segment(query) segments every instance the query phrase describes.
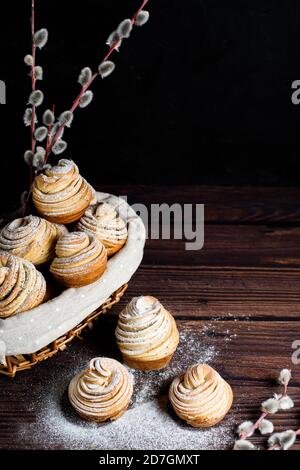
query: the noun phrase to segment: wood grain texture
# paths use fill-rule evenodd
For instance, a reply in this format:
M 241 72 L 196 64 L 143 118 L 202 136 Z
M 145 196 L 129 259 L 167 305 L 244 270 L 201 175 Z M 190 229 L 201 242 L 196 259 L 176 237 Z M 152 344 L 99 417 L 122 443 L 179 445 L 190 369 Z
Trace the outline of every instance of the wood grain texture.
M 205 239 L 203 249 L 196 251 L 186 251 L 185 240 L 154 240 L 148 239 L 146 246 L 143 264 L 156 265 L 167 265 L 178 266 L 183 265 L 239 267 L 300 267 L 300 227 L 268 227 L 264 225 L 257 226 L 245 225 L 212 225 L 205 223 L 204 232 Z
M 228 224 L 240 223 L 253 224 L 300 224 L 300 188 L 272 187 L 221 187 L 189 185 L 179 186 L 111 185 L 97 185 L 96 190 L 127 196 L 130 204 L 141 203 L 148 205 L 166 203 L 171 204 L 175 203 L 186 204 L 205 204 L 205 219 L 207 223 Z
M 299 269 L 277 268 L 238 268 L 183 266 L 143 266 L 138 271 L 130 283 L 125 296 L 120 302 L 123 307 L 132 296 L 150 294 L 156 296 L 176 317 L 205 318 L 211 317 L 227 319 L 234 318 L 288 319 L 300 320 L 300 280 Z
M 279 390 L 276 380 L 279 369 L 285 367 L 293 368 L 293 379 L 290 389 L 290 395 L 295 401 L 295 409 L 277 414 L 273 419 L 276 430 L 295 429 L 300 427 L 300 368 L 291 364 L 292 342 L 300 337 L 299 324 L 295 322 L 276 322 L 277 328 L 271 322 L 242 322 L 228 321 L 224 322 L 190 321 L 178 321 L 178 326 L 182 336 L 192 334 L 194 339 L 199 345 L 199 352 L 212 347 L 215 351 L 211 365 L 217 369 L 232 386 L 235 398 L 233 407 L 228 417 L 232 431 L 232 444 L 234 440 L 234 426 L 245 419 L 253 420 L 258 416 L 260 402 Z M 93 331 L 86 335 L 83 342 L 79 340 L 74 342 L 69 348 L 49 361 L 40 364 L 36 369 L 18 375 L 14 381 L 1 377 L 0 398 L 0 448 L 48 448 L 47 427 L 42 435 L 33 435 L 32 426 L 28 428 L 30 432 L 23 434 L 20 440 L 20 429 L 38 421 L 43 407 L 49 406 L 49 385 L 57 377 L 57 388 L 66 389 L 75 367 L 84 367 L 89 359 L 95 356 L 106 355 L 121 359 L 115 343 L 113 334 L 116 323 L 116 317 L 108 315 L 100 319 Z M 188 362 L 189 350 L 174 355 L 170 368 L 176 370 Z M 147 372 L 135 382 L 135 393 L 147 385 Z M 164 395 L 170 383 L 170 377 L 157 391 L 157 395 Z M 252 440 L 258 444 L 263 445 L 267 439 L 257 436 Z M 62 440 L 54 447 L 66 449 L 66 443 Z M 66 406 L 61 395 L 61 407 Z M 294 448 L 300 450 L 300 441 Z M 114 307 L 117 312 L 120 307 Z
M 276 430 L 300 428 L 300 367 L 291 362 L 293 341 L 300 341 L 300 188 L 221 188 L 190 186 L 157 187 L 133 186 L 98 186 L 99 190 L 128 196 L 129 202 L 145 203 L 148 207 L 153 203 L 205 203 L 205 245 L 201 251 L 186 251 L 183 240 L 148 240 L 142 265 L 131 281 L 126 295 L 107 317 L 100 319 L 94 330 L 85 336 L 84 341 L 75 341 L 68 349 L 30 371 L 18 375 L 13 381 L 0 376 L 0 448 L 53 448 L 47 441 L 47 425 L 41 435 L 35 435 L 30 424 L 38 423 L 44 406 L 53 406 L 48 384 L 57 381 L 57 391 L 65 389 L 75 370 L 83 366 L 94 356 L 107 355 L 120 359 L 113 334 L 119 312 L 132 296 L 150 294 L 156 296 L 175 316 L 188 345 L 192 334 L 201 351 L 211 348 L 215 351 L 211 363 L 232 385 L 236 397 L 229 418 L 232 428 L 232 444 L 235 425 L 246 419 L 254 420 L 258 416 L 260 403 L 277 391 L 276 378 L 280 369 L 284 367 L 292 368 L 293 375 L 290 394 L 295 401 L 295 409 L 274 416 Z M 191 352 L 188 347 L 176 354 L 170 366 L 173 371 L 186 367 Z M 145 387 L 146 377 L 139 377 L 135 385 L 137 394 Z M 169 383 L 158 385 L 157 393 L 165 393 Z M 256 435 L 252 441 L 261 445 L 267 440 Z M 62 410 L 68 407 L 66 400 L 57 396 Z M 54 448 L 67 448 L 63 439 L 56 444 Z M 27 429 L 31 430 L 20 435 L 20 428 Z M 300 450 L 300 439 L 294 449 Z

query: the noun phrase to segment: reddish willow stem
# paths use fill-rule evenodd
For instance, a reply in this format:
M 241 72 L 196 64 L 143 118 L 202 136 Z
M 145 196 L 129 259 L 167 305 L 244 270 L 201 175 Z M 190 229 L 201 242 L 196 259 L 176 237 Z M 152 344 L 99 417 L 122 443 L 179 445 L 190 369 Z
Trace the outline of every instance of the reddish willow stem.
M 283 397 L 286 397 L 287 396 L 288 384 L 289 383 L 285 383 L 283 386 L 284 390 L 283 388 Z
M 36 46 L 34 42 L 35 28 L 35 0 L 31 0 L 31 28 L 32 50 L 32 57 L 31 74 L 31 78 L 32 92 L 34 92 L 36 88 L 35 62 L 36 58 Z M 36 141 L 34 136 L 35 132 L 36 108 L 34 104 L 32 104 L 31 128 L 31 150 L 34 155 L 35 151 Z M 29 168 L 30 190 L 29 190 L 26 202 L 24 209 L 24 215 L 26 214 L 28 209 L 31 191 L 34 173 L 33 175 L 33 164 L 31 163 Z
M 270 451 L 277 450 L 281 450 L 281 446 L 277 444 L 274 444 L 274 445 L 268 448 L 267 450 Z M 300 434 L 300 429 L 299 429 L 295 432 L 296 436 L 299 436 Z
M 73 113 L 79 105 L 81 99 L 84 94 L 90 87 L 94 81 L 99 75 L 99 72 L 95 72 L 91 78 L 85 86 L 83 86 L 80 92 L 77 97 L 74 101 L 72 106 L 69 110 Z M 46 163 L 54 145 L 57 141 L 61 133 L 65 126 L 65 124 L 62 124 L 54 135 L 46 149 L 45 162 Z M 100 65 L 108 59 L 111 55 L 118 47 L 123 39 L 120 39 L 110 46 L 109 50 L 101 61 Z M 143 9 L 150 0 L 144 0 L 138 10 L 134 14 L 131 19 L 133 25 L 135 24 L 137 16 Z
M 264 419 L 268 416 L 268 413 L 264 412 L 263 412 L 259 418 L 250 428 L 248 432 L 244 433 L 241 434 L 240 439 L 243 440 L 244 440 L 251 436 L 254 432 L 258 428 L 260 424 L 263 420 Z
M 35 28 L 35 0 L 32 0 L 31 13 L 31 23 L 32 45 L 32 57 L 31 76 L 32 88 L 32 92 L 34 92 L 36 88 L 35 62 L 36 56 L 36 46 L 34 42 Z M 34 103 L 32 106 L 31 133 L 31 149 L 34 154 L 36 142 L 34 136 L 35 130 L 35 123 L 36 109 Z
M 278 444 L 274 444 L 274 445 L 270 447 L 267 449 L 268 451 L 281 450 L 281 448 Z
M 262 413 L 258 420 L 250 427 L 249 431 L 241 434 L 240 439 L 244 440 L 251 436 L 259 426 L 262 421 L 270 414 L 266 412 L 262 412 Z M 287 394 L 289 382 L 288 382 L 284 384 L 283 385 L 283 392 L 280 396 L 279 401 L 283 398 L 287 396 Z M 299 429 L 299 433 L 300 435 L 300 431 Z M 268 450 L 272 450 L 274 449 L 270 449 Z

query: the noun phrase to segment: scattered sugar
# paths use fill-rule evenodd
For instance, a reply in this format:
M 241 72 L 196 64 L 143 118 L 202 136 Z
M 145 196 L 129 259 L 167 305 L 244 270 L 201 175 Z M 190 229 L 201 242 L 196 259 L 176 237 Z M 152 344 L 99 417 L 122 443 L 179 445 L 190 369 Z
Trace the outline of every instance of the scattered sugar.
M 201 335 L 201 333 L 189 332 L 180 332 L 180 342 L 175 355 L 169 367 L 159 371 L 151 371 L 146 373 L 132 369 L 130 370 L 136 382 L 134 403 L 141 403 L 154 398 L 160 393 L 166 393 L 171 382 L 174 378 L 182 373 L 190 366 L 197 363 L 209 363 L 217 356 L 217 352 L 214 346 L 203 345 Z
M 229 447 L 232 442 L 232 424 L 228 419 L 218 426 L 205 430 L 192 428 L 179 420 L 170 410 L 166 395 L 158 399 L 139 404 L 128 410 L 123 417 L 113 422 L 105 423 L 101 425 L 85 422 L 74 416 L 64 414 L 60 407 L 60 403 L 51 402 L 45 403 L 44 414 L 40 416 L 37 424 L 29 424 L 34 427 L 37 434 L 44 433 L 44 448 L 58 448 L 62 446 L 69 449 L 102 449 L 107 450 L 116 449 L 129 450 L 140 449 L 164 450 L 173 449 L 223 449 Z M 23 433 L 23 445 L 26 440 L 27 427 Z
M 171 408 L 167 396 L 169 386 L 173 378 L 184 371 L 188 366 L 197 363 L 210 363 L 217 357 L 218 351 L 205 340 L 201 332 L 186 331 L 180 334 L 180 344 L 169 367 L 161 371 L 144 372 L 130 369 L 134 382 L 134 393 L 132 402 L 126 413 L 117 421 L 101 424 L 85 422 L 78 417 L 70 406 L 67 395 L 67 389 L 69 381 L 79 370 L 78 364 L 74 369 L 74 359 L 66 366 L 58 381 L 57 374 L 53 374 L 45 386 L 33 392 L 33 399 L 31 403 L 36 419 L 34 423 L 27 423 L 18 429 L 17 440 L 22 442 L 23 449 L 33 444 L 36 448 L 97 449 L 119 449 L 123 450 L 144 449 L 162 450 L 183 449 L 225 449 L 231 447 L 233 439 L 233 422 L 229 415 L 220 425 L 206 429 L 195 429 L 189 426 L 177 417 Z
M 223 338 L 225 342 L 229 342 L 238 337 L 236 333 L 232 333 L 228 327 L 226 330 L 222 329 L 221 332 L 217 322 L 210 322 L 203 326 L 203 327 L 201 331 L 202 335 L 215 336 L 219 335 L 218 336 L 222 335 Z

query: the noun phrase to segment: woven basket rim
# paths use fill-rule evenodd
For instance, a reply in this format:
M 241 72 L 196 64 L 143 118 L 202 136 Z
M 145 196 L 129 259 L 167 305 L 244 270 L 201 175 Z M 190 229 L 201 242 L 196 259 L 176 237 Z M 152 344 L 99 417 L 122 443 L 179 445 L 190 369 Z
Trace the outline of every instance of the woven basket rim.
M 0 365 L 0 375 L 4 375 L 13 378 L 15 377 L 17 373 L 26 370 L 31 369 L 39 363 L 51 357 L 59 352 L 64 350 L 74 339 L 79 337 L 82 332 L 93 327 L 93 323 L 103 314 L 104 314 L 116 304 L 118 303 L 128 288 L 128 284 L 124 284 L 111 295 L 106 301 L 106 302 L 88 316 L 85 320 L 53 342 L 34 353 L 15 356 L 6 356 L 6 365 Z
M 120 197 L 107 193 L 96 192 L 98 202 L 107 202 L 117 209 L 120 215 L 128 224 L 128 237 L 127 242 L 121 250 L 109 259 L 107 269 L 98 281 L 79 288 L 66 289 L 59 295 L 27 312 L 7 318 L 1 322 L 0 341 L 0 363 L 3 363 L 6 356 L 30 355 L 58 339 L 84 321 L 122 286 L 128 283 L 140 264 L 142 260 L 146 236 L 146 231 L 142 220 L 128 203 Z

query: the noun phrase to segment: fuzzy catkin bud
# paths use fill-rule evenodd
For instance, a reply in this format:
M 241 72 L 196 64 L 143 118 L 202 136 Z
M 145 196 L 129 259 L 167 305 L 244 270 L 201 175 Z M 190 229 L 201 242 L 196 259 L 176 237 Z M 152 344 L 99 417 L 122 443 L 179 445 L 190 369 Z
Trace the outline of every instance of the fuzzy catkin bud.
M 41 105 L 43 101 L 44 97 L 43 92 L 40 90 L 36 90 L 32 92 L 29 97 L 29 104 L 30 104 L 37 107 Z
M 32 66 L 33 64 L 33 59 L 32 55 L 28 54 L 24 57 L 24 63 L 28 66 Z
M 91 102 L 93 98 L 93 92 L 89 90 L 85 92 L 80 99 L 79 103 L 79 107 L 82 108 L 84 108 L 88 106 Z
M 46 152 L 45 148 L 40 146 L 36 146 L 38 147 L 36 149 L 38 153 L 44 156 L 45 156 Z
M 86 67 L 82 69 L 78 78 L 78 83 L 83 86 L 87 85 L 87 84 L 90 80 L 92 77 L 92 70 L 88 67 Z
M 274 430 L 274 426 L 272 422 L 266 419 L 263 419 L 260 423 L 258 428 L 260 432 L 262 435 L 271 434 Z
M 27 150 L 24 154 L 24 160 L 27 165 L 31 166 L 33 161 L 33 156 L 34 156 L 32 151 L 31 150 Z
M 40 49 L 44 47 L 46 44 L 48 40 L 48 30 L 45 28 L 43 28 L 36 32 L 33 38 L 33 41 L 36 47 L 40 48 Z
M 285 450 L 287 450 L 294 445 L 296 438 L 296 433 L 292 430 L 288 430 L 286 431 L 281 433 L 280 440 L 282 447 Z
M 273 435 L 269 437 L 268 442 L 268 446 L 270 447 L 279 446 L 277 447 L 281 448 L 280 439 L 280 433 L 274 433 Z
M 262 403 L 261 406 L 262 411 L 269 414 L 276 414 L 280 407 L 279 401 L 274 398 L 270 398 Z
M 33 165 L 36 169 L 37 168 L 42 164 L 44 157 L 44 155 L 42 153 L 36 152 L 33 158 Z
M 141 10 L 136 16 L 135 21 L 135 25 L 138 26 L 142 26 L 148 22 L 150 15 L 148 11 L 146 10 Z
M 38 128 L 37 128 L 34 134 L 36 140 L 40 142 L 41 142 L 47 137 L 48 131 L 46 127 L 42 126 Z
M 67 147 L 67 143 L 64 141 L 60 139 L 56 141 L 52 148 L 53 153 L 56 155 L 58 155 L 62 153 L 66 150 Z
M 43 78 L 43 68 L 40 66 L 36 66 L 34 69 L 35 76 L 36 80 L 42 80 Z
M 253 436 L 252 435 L 254 431 L 253 428 L 253 423 L 250 421 L 245 421 L 239 425 L 237 429 L 237 433 L 239 436 L 246 435 L 247 435 L 247 437 Z
M 23 119 L 25 126 L 30 126 L 32 122 L 32 108 L 27 108 L 25 111 L 23 118 Z M 37 122 L 37 118 L 35 116 L 35 122 Z
M 268 439 L 268 443 L 269 447 L 277 447 L 284 450 L 288 450 L 291 446 L 292 447 L 295 442 L 296 438 L 296 433 L 292 430 L 288 430 L 283 432 L 274 434 Z
M 59 122 L 56 122 L 51 131 L 51 137 L 55 136 L 58 131 L 59 131 L 59 135 L 56 137 L 61 138 L 63 136 L 64 132 L 64 126 L 63 128 Z M 59 130 L 60 128 L 60 132 Z
M 129 19 L 124 19 L 119 25 L 117 29 L 117 33 L 118 33 L 120 37 L 125 38 L 129 38 L 132 30 L 132 25 L 133 27 L 132 21 Z
M 278 382 L 283 385 L 287 385 L 291 379 L 291 371 L 287 369 L 282 369 L 278 378 Z
M 288 410 L 294 407 L 294 403 L 292 399 L 288 396 L 285 396 L 281 398 L 279 402 L 281 411 L 282 410 Z
M 43 115 L 43 121 L 44 125 L 49 126 L 53 125 L 55 119 L 54 115 L 52 111 L 48 109 L 48 110 L 45 111 Z
M 73 113 L 71 111 L 67 110 L 60 115 L 59 119 L 59 123 L 60 125 L 64 125 L 69 128 L 70 128 L 74 117 Z
M 121 37 L 118 31 L 113 31 L 109 36 L 106 42 L 106 44 L 110 47 L 114 46 L 114 45 L 118 44 L 118 46 L 116 48 L 117 51 L 119 51 L 119 46 L 120 48 L 122 38 Z
M 43 172 L 47 172 L 46 171 L 51 169 L 53 167 L 49 164 L 45 164 L 41 169 Z
M 98 69 L 100 74 L 102 78 L 106 78 L 107 77 L 113 72 L 115 68 L 115 64 L 111 61 L 106 61 L 100 64 Z
M 254 445 L 250 442 L 246 440 L 239 440 L 237 441 L 236 441 L 234 446 L 234 450 L 254 450 L 256 449 Z

